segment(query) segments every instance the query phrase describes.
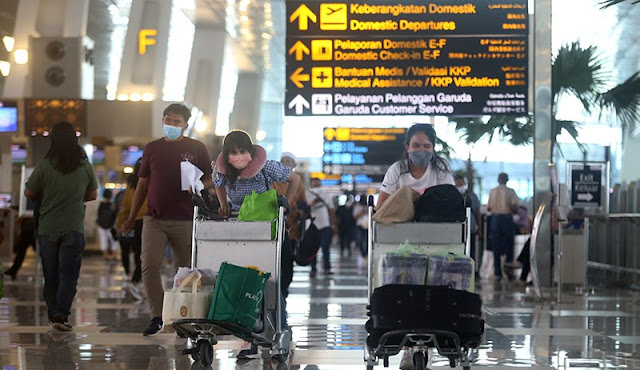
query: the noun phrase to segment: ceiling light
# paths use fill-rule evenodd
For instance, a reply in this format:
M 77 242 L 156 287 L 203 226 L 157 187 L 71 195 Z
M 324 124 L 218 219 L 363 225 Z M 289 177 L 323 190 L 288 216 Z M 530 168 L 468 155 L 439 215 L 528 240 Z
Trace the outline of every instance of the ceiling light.
M 154 99 L 154 95 L 151 93 L 147 92 L 142 95 L 142 100 L 145 101 L 152 101 Z
M 250 19 L 249 18 L 247 15 L 242 15 L 240 18 L 240 21 L 242 22 L 246 22 Z
M 140 101 L 141 99 L 141 94 L 139 93 L 132 93 L 130 96 L 130 100 L 133 101 Z
M 263 141 L 266 137 L 267 133 L 263 130 L 259 130 L 258 132 L 257 130 L 256 137 L 255 135 L 257 141 Z
M 129 166 L 125 167 L 124 166 L 123 172 L 126 174 L 132 174 L 134 172 L 134 168 L 133 168 Z
M 0 74 L 5 77 L 9 76 L 11 64 L 9 62 L 5 61 L 0 61 Z
M 271 21 L 265 21 L 264 24 L 265 27 L 268 28 L 274 27 L 273 26 L 273 22 Z
M 16 49 L 14 52 L 14 58 L 16 63 L 19 64 L 27 64 L 29 59 L 29 54 L 27 50 L 25 49 Z
M 2 39 L 3 42 L 6 50 L 8 51 L 6 52 L 12 52 L 14 48 L 15 44 L 15 38 L 10 36 L 4 36 Z
M 129 95 L 127 94 L 120 94 L 117 96 L 117 100 L 121 101 L 125 101 L 129 100 Z
M 245 35 L 249 34 L 249 30 L 247 28 L 243 28 L 239 31 L 244 35 Z
M 262 33 L 262 38 L 267 39 L 267 40 L 272 38 L 272 35 L 266 32 Z

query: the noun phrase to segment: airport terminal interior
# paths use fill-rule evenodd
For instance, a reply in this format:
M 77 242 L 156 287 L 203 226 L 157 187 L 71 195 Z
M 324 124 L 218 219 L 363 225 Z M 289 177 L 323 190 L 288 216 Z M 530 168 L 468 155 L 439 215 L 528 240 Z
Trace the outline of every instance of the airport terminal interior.
M 68 319 L 72 331 L 55 330 L 50 323 L 43 294 L 42 261 L 30 245 L 21 269 L 4 274 L 0 303 L 0 366 L 5 369 L 383 369 L 422 369 L 419 363 L 404 366 L 402 346 L 391 357 L 372 356 L 367 344 L 371 282 L 384 271 L 381 258 L 361 252 L 355 239 L 344 250 L 336 228 L 330 245 L 331 272 L 296 263 L 285 307 L 292 336 L 288 355 L 278 359 L 267 347 L 260 347 L 255 358 L 237 358 L 246 343 L 237 335 L 218 335 L 209 366 L 188 353 L 194 343 L 167 328 L 150 337 L 142 334 L 152 317 L 144 289 L 135 289 L 118 256 L 118 243 L 112 243 L 113 253 L 101 252 L 96 220 L 103 191 L 123 192 L 147 143 L 163 137 L 163 109 L 174 102 L 185 103 L 192 112 L 184 135 L 203 142 L 214 162 L 230 129 L 245 130 L 273 161 L 289 152 L 305 187 L 318 178 L 322 195 L 337 210 L 349 210 L 370 195 L 376 200 L 387 169 L 404 154 L 406 130 L 416 123 L 430 123 L 439 136 L 435 149 L 476 193 L 481 207 L 480 232 L 469 235 L 466 223 L 453 233 L 463 253 L 469 236 L 476 238 L 475 270 L 467 290 L 480 296 L 484 331 L 478 344 L 468 352 L 471 368 L 592 369 L 640 369 L 640 161 L 640 3 L 631 0 L 471 0 L 462 4 L 448 0 L 378 0 L 374 2 L 297 0 L 0 0 L 0 233 L 0 261 L 4 272 L 11 266 L 34 210 L 23 194 L 30 173 L 49 148 L 51 127 L 62 120 L 72 124 L 94 170 L 99 188 L 98 200 L 86 202 L 84 225 L 87 244 L 83 254 L 77 292 Z M 514 240 L 514 258 L 531 242 L 532 273 L 522 279 L 494 274 L 487 203 L 501 173 L 506 173 L 531 226 Z M 428 350 L 427 369 L 468 368 L 432 348 Z M 164 291 L 171 291 L 178 266 L 167 251 L 161 271 Z M 370 248 L 390 248 L 382 241 L 383 226 L 374 224 Z M 410 241 L 397 239 L 391 247 L 406 246 Z

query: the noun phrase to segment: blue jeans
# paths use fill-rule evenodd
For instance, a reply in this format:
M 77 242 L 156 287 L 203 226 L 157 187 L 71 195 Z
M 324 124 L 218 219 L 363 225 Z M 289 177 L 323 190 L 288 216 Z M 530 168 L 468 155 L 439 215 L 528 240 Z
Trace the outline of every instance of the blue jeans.
M 501 254 L 506 254 L 506 262 L 512 262 L 514 258 L 514 241 L 516 230 L 516 226 L 511 215 L 503 214 L 492 215 L 490 229 L 494 258 L 494 270 L 497 277 L 502 276 L 502 272 L 501 268 L 500 259 Z
M 324 271 L 331 271 L 330 256 L 330 246 L 333 234 L 331 227 L 326 227 L 319 230 L 320 246 L 322 250 L 323 260 L 323 265 Z M 311 262 L 311 266 L 312 270 L 316 270 L 317 257 Z
M 38 235 L 39 246 L 39 250 L 42 261 L 44 280 L 44 287 L 43 292 L 47 307 L 49 319 L 57 316 L 65 318 L 70 314 L 71 306 L 77 291 L 77 286 L 81 265 L 81 259 L 86 243 L 84 234 L 74 231 L 43 235 Z

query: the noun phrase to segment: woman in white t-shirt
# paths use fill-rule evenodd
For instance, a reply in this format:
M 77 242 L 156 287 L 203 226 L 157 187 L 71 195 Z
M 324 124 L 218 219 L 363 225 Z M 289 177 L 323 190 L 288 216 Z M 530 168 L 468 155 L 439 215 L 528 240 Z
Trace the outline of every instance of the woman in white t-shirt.
M 434 148 L 437 137 L 434 128 L 428 124 L 414 124 L 407 132 L 405 143 L 406 152 L 402 159 L 396 162 L 388 169 L 381 186 L 377 205 L 378 209 L 390 195 L 403 186 L 409 186 L 421 194 L 428 188 L 436 185 L 447 184 L 455 185 L 454 180 L 448 163 L 435 152 Z

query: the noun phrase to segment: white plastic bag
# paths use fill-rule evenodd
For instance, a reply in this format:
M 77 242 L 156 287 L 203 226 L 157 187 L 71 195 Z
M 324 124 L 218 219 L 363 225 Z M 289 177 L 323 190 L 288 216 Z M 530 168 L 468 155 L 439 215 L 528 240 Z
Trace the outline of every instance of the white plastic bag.
M 216 274 L 212 269 L 208 268 L 204 268 L 202 269 L 197 269 L 201 275 L 201 279 L 197 280 L 197 284 L 201 286 L 215 286 Z M 174 277 L 173 289 L 175 289 L 181 285 L 182 281 L 194 271 L 193 269 L 186 267 L 179 267 L 178 271 Z M 188 286 L 190 286 L 190 282 L 187 282 Z
M 164 291 L 164 297 L 162 315 L 163 324 L 165 329 L 173 330 L 172 325 L 174 321 L 186 319 L 206 319 L 214 292 L 208 287 L 203 287 L 198 283 L 202 280 L 202 275 L 198 270 L 194 270 L 182 280 L 178 287 L 169 291 Z M 185 290 L 190 285 L 192 290 Z

